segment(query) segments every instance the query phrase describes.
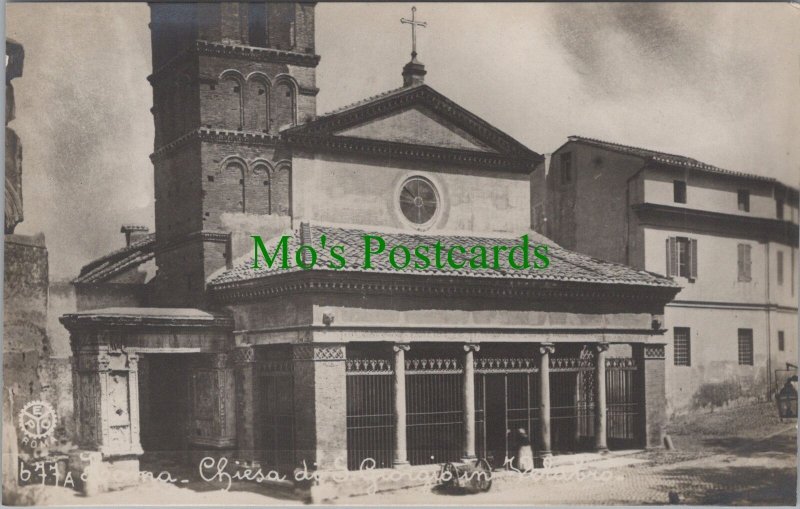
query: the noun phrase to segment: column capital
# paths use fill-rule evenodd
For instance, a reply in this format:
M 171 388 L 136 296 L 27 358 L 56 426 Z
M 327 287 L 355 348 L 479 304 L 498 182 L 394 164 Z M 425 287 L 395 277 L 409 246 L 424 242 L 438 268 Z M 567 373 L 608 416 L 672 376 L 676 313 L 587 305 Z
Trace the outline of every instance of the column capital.
M 597 352 L 600 353 L 606 352 L 609 348 L 609 343 L 605 342 L 599 342 L 594 345 L 594 346 Z
M 476 352 L 480 350 L 480 345 L 478 344 L 473 343 L 469 343 L 464 345 L 463 344 L 464 351 L 467 352 Z
M 541 355 L 545 355 L 554 354 L 555 350 L 555 345 L 551 343 L 541 343 L 539 347 L 539 351 Z
M 394 352 L 398 352 L 402 351 L 406 352 L 410 350 L 410 344 L 406 343 L 395 343 L 392 348 Z

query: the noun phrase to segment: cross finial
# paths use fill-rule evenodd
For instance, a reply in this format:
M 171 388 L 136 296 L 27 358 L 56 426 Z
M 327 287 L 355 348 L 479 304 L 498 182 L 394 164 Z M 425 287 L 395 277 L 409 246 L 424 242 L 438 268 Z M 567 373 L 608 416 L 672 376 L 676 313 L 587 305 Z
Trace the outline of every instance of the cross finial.
M 413 6 L 411 19 L 401 18 L 401 23 L 406 24 L 410 24 L 412 31 L 412 54 L 411 52 L 412 59 L 416 58 L 417 54 L 416 47 L 416 27 L 427 27 L 427 22 L 417 21 L 415 18 L 416 8 L 417 7 Z

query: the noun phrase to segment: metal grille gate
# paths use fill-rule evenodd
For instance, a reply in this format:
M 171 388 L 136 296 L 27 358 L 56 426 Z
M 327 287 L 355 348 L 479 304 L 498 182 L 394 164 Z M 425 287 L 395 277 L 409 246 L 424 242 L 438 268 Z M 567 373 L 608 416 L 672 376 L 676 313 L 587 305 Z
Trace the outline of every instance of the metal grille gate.
M 394 429 L 393 414 L 394 404 L 393 369 L 389 360 L 379 359 L 354 359 L 346 361 L 347 439 L 348 470 L 358 470 L 367 458 L 375 460 L 375 468 L 391 468 L 394 448 Z
M 538 369 L 533 358 L 477 358 L 475 362 L 476 378 L 475 382 L 476 402 L 476 431 L 478 439 L 476 450 L 479 457 L 488 458 L 495 467 L 503 466 L 505 458 L 515 456 L 518 452 L 509 450 L 509 442 L 506 430 L 524 429 L 528 435 L 535 453 L 537 449 L 537 443 L 540 414 Z M 503 415 L 491 415 L 493 409 L 499 409 Z M 498 392 L 502 392 L 502 400 L 495 400 Z M 499 421 L 498 417 L 502 417 L 503 422 L 492 422 Z
M 609 447 L 622 447 L 634 445 L 639 437 L 638 421 L 639 417 L 639 394 L 635 384 L 636 380 L 635 376 L 637 368 L 634 358 L 607 358 L 606 365 L 607 433 Z
M 407 440 L 409 463 L 416 465 L 457 461 L 463 452 L 463 370 L 457 359 L 413 359 L 406 361 Z
M 595 356 L 590 350 L 583 348 L 578 356 L 568 357 L 550 357 L 551 440 L 554 451 L 574 451 L 590 449 L 594 435 L 595 398 L 594 396 Z
M 292 360 L 277 360 L 259 364 L 258 383 L 261 398 L 260 405 L 261 413 L 260 420 L 262 432 L 262 444 L 264 451 L 264 461 L 267 467 L 283 471 L 290 471 L 295 466 L 294 449 L 294 403 L 292 365 Z

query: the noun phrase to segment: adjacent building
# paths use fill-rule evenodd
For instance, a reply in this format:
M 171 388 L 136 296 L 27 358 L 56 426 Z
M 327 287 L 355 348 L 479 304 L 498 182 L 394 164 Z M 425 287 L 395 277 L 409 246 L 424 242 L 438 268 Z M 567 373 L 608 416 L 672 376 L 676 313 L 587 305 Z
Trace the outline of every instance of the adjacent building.
M 532 180 L 535 190 L 532 211 L 532 225 L 565 248 L 673 278 L 683 289 L 664 311 L 667 334 L 667 391 L 670 409 L 677 412 L 751 396 L 766 396 L 797 360 L 797 300 L 798 190 L 768 177 L 726 170 L 683 156 L 574 136 L 552 154 L 547 174 L 539 170 Z

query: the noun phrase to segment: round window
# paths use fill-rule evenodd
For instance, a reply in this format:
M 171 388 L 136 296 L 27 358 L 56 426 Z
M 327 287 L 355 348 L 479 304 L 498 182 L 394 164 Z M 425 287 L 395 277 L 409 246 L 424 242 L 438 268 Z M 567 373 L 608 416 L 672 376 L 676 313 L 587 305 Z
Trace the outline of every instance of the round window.
M 432 184 L 428 181 L 418 177 L 407 180 L 402 186 L 399 199 L 401 211 L 408 220 L 415 224 L 422 225 L 431 221 L 436 213 L 439 205 L 437 193 Z

